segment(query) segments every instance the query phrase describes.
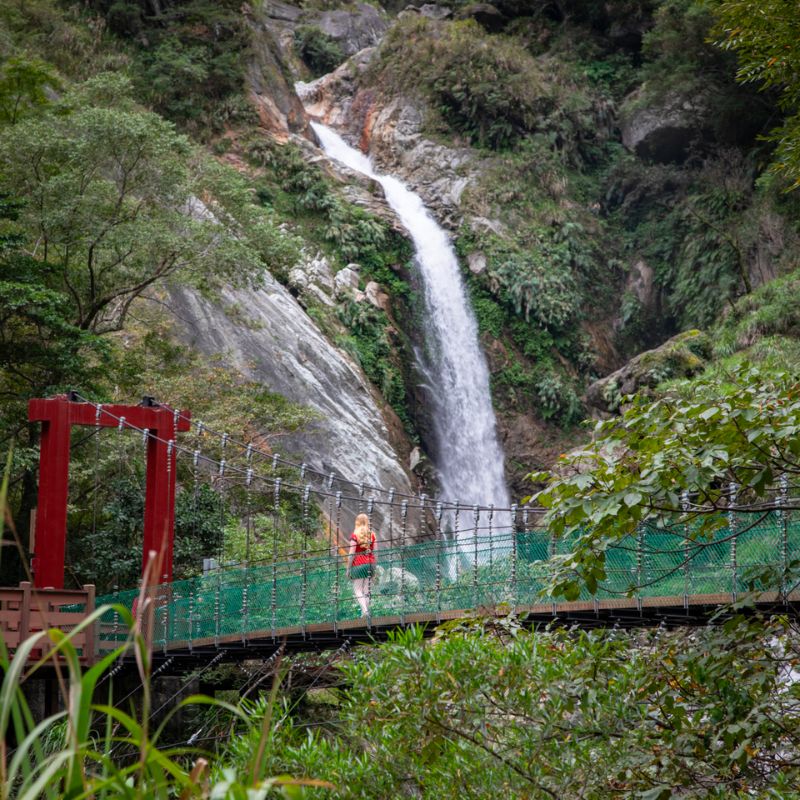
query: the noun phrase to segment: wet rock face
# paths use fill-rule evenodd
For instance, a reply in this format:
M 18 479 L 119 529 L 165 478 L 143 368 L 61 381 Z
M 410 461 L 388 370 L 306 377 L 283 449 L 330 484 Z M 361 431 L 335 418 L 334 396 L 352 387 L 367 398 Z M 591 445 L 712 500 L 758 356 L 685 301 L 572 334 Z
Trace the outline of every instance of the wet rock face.
M 370 63 L 374 49 L 362 51 L 332 73 L 311 83 L 302 85 L 299 90 L 310 116 L 334 128 L 350 143 L 368 154 L 379 171 L 395 175 L 420 195 L 437 220 L 450 230 L 457 230 L 464 219 L 460 203 L 465 190 L 477 177 L 481 166 L 480 160 L 470 148 L 449 147 L 431 140 L 423 134 L 424 110 L 418 102 L 405 97 L 397 97 L 384 106 L 371 89 L 358 88 L 358 76 Z
M 188 345 L 206 354 L 220 356 L 243 374 L 291 400 L 312 409 L 318 417 L 306 430 L 281 439 L 282 452 L 295 454 L 312 468 L 346 479 L 352 486 L 335 485 L 347 495 L 357 496 L 360 482 L 408 493 L 412 491 L 410 478 L 404 467 L 410 448 L 394 441 L 395 420 L 389 418 L 392 412 L 380 406 L 360 368 L 347 356 L 329 342 L 286 289 L 271 277 L 267 277 L 263 288 L 256 290 L 223 290 L 220 303 L 212 303 L 187 288 L 173 288 L 170 302 Z M 357 504 L 345 502 L 344 524 L 347 529 L 358 510 Z M 382 535 L 388 526 L 388 520 L 379 517 L 383 510 L 376 505 L 377 532 Z M 224 313 L 225 306 L 236 306 L 239 310 L 235 319 Z

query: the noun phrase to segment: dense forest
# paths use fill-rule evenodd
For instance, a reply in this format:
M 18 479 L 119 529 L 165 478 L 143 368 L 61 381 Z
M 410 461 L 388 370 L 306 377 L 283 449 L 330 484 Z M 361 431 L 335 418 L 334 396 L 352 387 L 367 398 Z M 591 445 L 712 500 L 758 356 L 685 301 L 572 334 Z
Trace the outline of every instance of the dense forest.
M 71 390 L 97 402 L 135 402 L 147 394 L 189 410 L 209 427 L 289 458 L 273 475 L 301 484 L 297 463 L 328 466 L 363 439 L 341 477 L 356 486 L 378 471 L 364 462 L 377 453 L 395 485 L 436 496 L 438 485 L 430 406 L 413 355 L 421 347 L 420 294 L 409 237 L 375 184 L 324 158 L 308 120 L 325 121 L 418 193 L 455 245 L 491 377 L 491 393 L 512 496 L 542 506 L 554 536 L 576 534 L 571 551 L 550 563 L 549 594 L 568 599 L 596 592 L 606 576 L 606 553 L 646 522 L 683 514 L 691 494 L 698 549 L 718 531 L 730 484 L 761 514 L 794 513 L 774 488 L 800 471 L 800 11 L 791 0 L 441 0 L 435 3 L 256 0 L 0 0 L 0 429 L 4 462 L 2 584 L 25 580 L 38 477 L 39 425 L 27 421 L 27 401 Z M 203 676 L 203 687 L 228 687 L 168 718 L 151 702 L 146 630 L 129 615 L 144 691 L 135 708 L 111 708 L 96 685 L 112 661 L 81 677 L 73 659 L 69 712 L 37 730 L 17 689 L 25 659 L 2 656 L 0 797 L 361 797 L 791 798 L 800 796 L 799 635 L 792 617 L 755 614 L 752 597 L 742 596 L 705 627 L 649 630 L 527 630 L 515 616 L 449 622 L 428 639 L 414 627 L 352 652 L 280 658 L 254 669 L 221 665 Z M 140 438 L 90 432 L 72 442 L 67 565 L 68 585 L 95 584 L 100 594 L 135 586 L 140 576 L 145 461 Z M 254 497 L 178 462 L 175 578 L 198 576 L 205 557 L 231 563 L 298 553 L 302 523 L 325 516 L 295 495 Z M 767 568 L 744 577 L 750 588 L 795 589 L 800 561 L 792 552 L 779 575 Z M 268 357 L 250 343 L 272 341 Z M 325 412 L 332 396 L 342 414 Z

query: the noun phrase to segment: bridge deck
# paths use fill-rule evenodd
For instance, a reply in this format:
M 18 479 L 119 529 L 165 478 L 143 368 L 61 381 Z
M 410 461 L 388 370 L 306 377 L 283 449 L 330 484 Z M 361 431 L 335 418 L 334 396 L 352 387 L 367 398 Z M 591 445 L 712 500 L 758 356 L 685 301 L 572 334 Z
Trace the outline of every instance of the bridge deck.
M 339 648 L 344 645 L 384 641 L 391 631 L 415 625 L 422 627 L 427 635 L 431 635 L 439 624 L 458 619 L 481 618 L 502 618 L 514 613 L 524 626 L 536 628 L 554 624 L 584 628 L 704 625 L 736 599 L 729 592 L 699 595 L 643 598 L 640 604 L 635 598 L 557 603 L 540 603 L 512 608 L 504 604 L 499 607 L 388 615 L 339 621 L 336 625 L 325 623 L 288 626 L 267 630 L 189 640 L 174 640 L 154 651 L 154 660 L 164 674 L 180 673 L 207 663 L 212 656 L 219 656 L 224 660 L 264 659 L 282 649 L 287 652 L 320 651 Z M 745 609 L 800 616 L 800 590 L 787 595 L 776 592 L 765 592 L 748 597 Z
M 191 662 L 220 650 L 233 659 L 273 652 L 283 641 L 289 649 L 317 649 L 384 637 L 390 629 L 415 623 L 428 627 L 459 617 L 504 615 L 513 610 L 534 626 L 550 622 L 585 625 L 697 624 L 707 621 L 716 609 L 753 590 L 789 589 L 788 567 L 800 549 L 800 520 L 774 515 L 732 538 L 730 528 L 722 528 L 709 540 L 693 543 L 684 524 L 673 529 L 653 528 L 626 539 L 607 553 L 607 578 L 593 598 L 586 592 L 576 601 L 554 603 L 545 596 L 549 575 L 546 560 L 555 553 L 571 551 L 571 539 L 554 540 L 546 531 L 500 533 L 466 542 L 431 541 L 379 552 L 379 574 L 373 581 L 370 619 L 360 617 L 343 559 L 337 554 L 222 570 L 150 589 L 153 605 L 153 645 L 158 657 Z M 118 617 L 110 611 L 104 619 L 102 642 L 104 649 L 125 638 Z M 99 599 L 132 607 L 137 589 Z M 759 603 L 766 607 L 779 601 L 779 592 L 762 593 Z M 800 601 L 794 594 L 788 607 Z

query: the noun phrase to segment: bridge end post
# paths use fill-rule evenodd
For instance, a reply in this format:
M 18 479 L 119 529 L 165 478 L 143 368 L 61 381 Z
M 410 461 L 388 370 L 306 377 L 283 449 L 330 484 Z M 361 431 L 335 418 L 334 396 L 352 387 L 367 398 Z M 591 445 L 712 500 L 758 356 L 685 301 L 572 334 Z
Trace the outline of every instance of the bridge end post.
M 62 589 L 64 584 L 64 560 L 65 556 L 71 428 L 71 402 L 66 395 L 48 399 L 32 399 L 29 403 L 28 421 L 42 423 L 40 450 L 38 503 L 35 522 L 31 565 L 35 587 Z

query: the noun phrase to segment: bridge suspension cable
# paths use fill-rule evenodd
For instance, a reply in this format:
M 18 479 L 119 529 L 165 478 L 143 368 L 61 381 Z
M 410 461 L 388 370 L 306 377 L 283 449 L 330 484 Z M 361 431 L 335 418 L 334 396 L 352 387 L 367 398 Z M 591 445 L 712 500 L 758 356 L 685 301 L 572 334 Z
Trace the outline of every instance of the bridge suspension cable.
M 497 506 L 467 503 L 456 500 L 444 500 L 422 494 L 410 494 L 340 477 L 333 472 L 326 473 L 311 467 L 304 463 L 298 463 L 284 458 L 278 454 L 269 453 L 250 443 L 241 442 L 228 434 L 211 428 L 201 421 L 192 419 L 175 410 L 175 418 L 183 420 L 196 429 L 198 436 L 207 433 L 220 441 L 223 454 L 228 445 L 233 445 L 245 452 L 246 462 L 250 464 L 253 456 L 257 455 L 270 462 L 273 470 L 279 465 L 299 470 L 302 478 L 310 474 L 324 481 L 325 488 L 311 488 L 315 495 L 327 498 L 335 498 L 356 503 L 373 502 L 382 506 L 401 508 L 404 503 L 395 498 L 403 498 L 407 501 L 419 501 L 418 503 L 408 502 L 407 508 L 429 510 L 439 505 L 445 510 L 451 512 L 477 509 L 494 514 L 511 513 L 524 506 L 501 507 Z M 237 468 L 224 458 L 216 459 L 201 453 L 200 457 L 209 464 L 246 475 L 250 472 L 251 478 L 274 485 L 276 477 L 254 472 L 253 467 Z M 103 408 L 102 404 L 89 400 L 76 392 L 76 397 L 118 421 L 122 426 L 146 434 L 144 430 L 133 425 Z M 332 487 L 336 483 L 345 486 L 358 486 L 360 495 L 356 496 L 334 491 Z M 283 488 L 303 492 L 309 484 L 292 484 L 282 481 Z M 195 454 L 173 440 L 171 446 L 177 452 Z M 363 496 L 367 490 L 388 496 L 387 500 Z M 527 506 L 528 513 L 543 514 L 545 510 L 535 506 Z M 167 441 L 149 433 L 156 441 Z M 155 404 L 161 407 L 170 407 L 160 403 Z

